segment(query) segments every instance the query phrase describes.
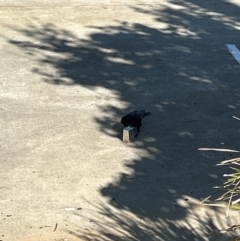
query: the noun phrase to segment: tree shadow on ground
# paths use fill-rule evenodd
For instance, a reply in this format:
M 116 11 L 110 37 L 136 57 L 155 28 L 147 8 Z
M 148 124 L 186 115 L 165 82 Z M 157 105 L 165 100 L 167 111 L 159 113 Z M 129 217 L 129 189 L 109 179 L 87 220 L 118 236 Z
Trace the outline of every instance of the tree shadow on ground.
M 124 210 L 117 209 L 110 206 L 90 204 L 98 210 L 98 215 L 91 217 L 91 221 L 94 225 L 94 229 L 81 229 L 81 223 L 74 225 L 76 226 L 74 230 L 65 230 L 70 234 L 80 239 L 97 241 L 104 240 L 152 240 L 156 241 L 163 240 L 205 240 L 224 241 L 237 236 L 233 233 L 224 236 L 218 231 L 227 224 L 231 223 L 231 218 L 224 216 L 223 209 L 211 208 L 202 208 L 200 217 L 199 214 L 199 204 L 195 199 L 191 199 L 188 204 L 182 205 L 182 209 L 184 213 L 184 218 L 181 217 L 175 214 L 173 219 L 167 215 L 160 217 L 153 216 L 149 218 L 141 216 L 135 216 L 130 209 L 128 210 L 124 209 Z M 75 214 L 76 216 L 83 217 L 83 216 L 80 212 Z M 220 219 L 217 226 L 214 219 Z
M 116 107 L 109 96 L 104 96 L 110 104 L 99 106 L 99 110 L 107 115 L 95 118 L 101 132 L 115 136 L 119 134 L 109 129 L 109 122 L 112 126 L 129 110 L 145 108 L 154 114 L 144 121 L 143 131 L 137 140 L 130 147 L 140 155 L 137 160 L 126 160 L 126 166 L 132 174 L 121 173 L 117 181 L 102 188 L 100 192 L 108 201 L 112 208 L 99 207 L 99 213 L 115 222 L 111 227 L 97 220 L 102 237 L 84 236 L 90 240 L 126 240 L 126 235 L 132 240 L 205 240 L 208 232 L 213 230 L 215 225 L 211 218 L 199 219 L 200 234 L 191 227 L 191 221 L 187 221 L 188 214 L 193 208 L 188 201 L 192 197 L 199 199 L 207 196 L 211 186 L 219 184 L 222 171 L 211 167 L 223 158 L 228 158 L 231 154 L 214 154 L 196 152 L 198 147 L 221 147 L 221 142 L 228 143 L 224 147 L 239 149 L 237 138 L 239 131 L 231 118 L 239 106 L 238 84 L 236 80 L 240 73 L 240 69 L 226 49 L 225 44 L 235 42 L 239 39 L 238 24 L 238 7 L 223 1 L 218 4 L 206 3 L 199 1 L 170 1 L 171 5 L 166 4 L 164 8 L 137 6 L 133 8 L 136 12 L 141 13 L 156 21 L 152 26 L 141 23 L 118 22 L 111 26 L 100 27 L 89 26 L 93 32 L 85 39 L 80 39 L 69 30 L 61 29 L 53 24 L 38 26 L 31 25 L 18 31 L 30 39 L 26 41 L 10 41 L 38 60 L 39 66 L 34 68 L 33 72 L 42 76 L 45 82 L 55 85 L 80 85 L 93 90 L 99 87 L 109 90 L 125 108 Z M 117 227 L 121 227 L 124 231 L 122 238 L 109 234 Z M 133 221 L 137 217 L 146 222 Z M 186 222 L 182 227 L 179 221 Z M 49 71 L 50 67 L 54 72 Z

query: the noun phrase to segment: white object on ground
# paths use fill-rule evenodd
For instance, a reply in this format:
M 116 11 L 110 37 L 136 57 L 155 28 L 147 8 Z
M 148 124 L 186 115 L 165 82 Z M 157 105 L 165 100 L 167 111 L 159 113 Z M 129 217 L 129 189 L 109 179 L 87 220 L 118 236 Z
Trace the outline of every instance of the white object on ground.
M 75 211 L 77 209 L 74 207 L 68 207 L 63 210 L 67 211 Z
M 133 142 L 134 140 L 135 131 L 133 127 L 127 126 L 129 127 L 125 127 L 123 130 L 123 142 L 126 143 Z

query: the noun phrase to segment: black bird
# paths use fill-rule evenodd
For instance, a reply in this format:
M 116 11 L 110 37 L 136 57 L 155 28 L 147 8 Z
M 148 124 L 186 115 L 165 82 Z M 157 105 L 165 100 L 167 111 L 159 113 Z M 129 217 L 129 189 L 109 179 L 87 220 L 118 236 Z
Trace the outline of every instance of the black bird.
M 138 135 L 140 131 L 140 127 L 142 126 L 142 123 L 141 123 L 144 117 L 151 115 L 151 112 L 147 112 L 144 110 L 139 110 L 141 111 L 134 110 L 134 111 L 122 117 L 121 122 L 124 126 L 125 127 L 127 127 L 128 126 L 137 128 L 138 133 L 134 136 L 136 136 Z

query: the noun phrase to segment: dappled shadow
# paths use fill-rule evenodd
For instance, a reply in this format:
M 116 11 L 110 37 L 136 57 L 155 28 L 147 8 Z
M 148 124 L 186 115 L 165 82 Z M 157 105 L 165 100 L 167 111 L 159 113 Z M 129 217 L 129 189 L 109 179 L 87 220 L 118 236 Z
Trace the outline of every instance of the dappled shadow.
M 240 69 L 226 49 L 225 44 L 235 42 L 239 39 L 237 6 L 224 2 L 218 5 L 186 1 L 182 2 L 170 1 L 171 5 L 165 4 L 164 8 L 137 6 L 133 8 L 135 12 L 141 13 L 154 20 L 154 24 L 119 22 L 104 27 L 88 26 L 93 32 L 86 39 L 81 39 L 68 30 L 62 29 L 50 23 L 43 26 L 29 26 L 17 31 L 30 39 L 23 41 L 8 40 L 24 50 L 28 55 L 36 58 L 38 65 L 32 69 L 33 73 L 40 75 L 44 81 L 50 84 L 67 86 L 78 85 L 94 90 L 100 87 L 110 91 L 111 95 L 102 94 L 108 103 L 97 107 L 103 116 L 95 118 L 100 130 L 108 135 L 119 136 L 120 129 L 108 128 L 119 122 L 122 115 L 133 109 L 145 109 L 152 112 L 152 116 L 144 120 L 142 131 L 137 140 L 128 147 L 139 155 L 135 160 L 126 160 L 126 166 L 132 174 L 120 173 L 116 181 L 102 188 L 100 192 L 112 207 L 123 212 L 116 215 L 106 208 L 99 208 L 99 213 L 113 221 L 112 227 L 105 222 L 100 229 L 102 237 L 90 237 L 84 234 L 90 240 L 124 240 L 127 235 L 133 240 L 198 240 L 205 239 L 208 232 L 214 229 L 211 219 L 198 220 L 201 234 L 194 230 L 190 221 L 186 221 L 190 210 L 194 209 L 187 201 L 192 197 L 199 199 L 208 196 L 210 187 L 219 183 L 222 170 L 213 169 L 213 165 L 223 158 L 229 158 L 228 154 L 197 153 L 197 147 L 220 147 L 224 146 L 233 149 L 239 149 L 237 124 L 231 118 L 239 107 L 239 95 L 237 77 L 240 73 Z M 121 238 L 110 233 L 117 227 L 127 233 Z M 132 217 L 147 221 L 143 224 L 131 219 Z M 116 106 L 114 100 L 122 103 L 124 107 Z M 186 204 L 179 207 L 178 200 Z M 228 11 L 234 15 L 229 16 Z M 97 224 L 102 225 L 98 219 Z
M 186 201 L 177 200 L 177 204 L 174 210 L 171 211 L 175 213 L 175 220 L 168 216 L 158 217 L 154 215 L 150 218 L 143 216 L 134 215 L 131 209 L 127 210 L 120 210 L 117 208 L 100 203 L 101 204 L 94 204 L 90 202 L 91 207 L 98 211 L 96 215 L 88 215 L 84 216 L 81 211 L 77 211 L 73 214 L 81 221 L 81 218 L 90 219 L 94 227 L 93 229 L 83 228 L 80 221 L 75 223 L 75 227 L 71 230 L 67 229 L 64 231 L 81 239 L 94 241 L 107 240 L 148 240 L 150 239 L 155 241 L 186 240 L 200 240 L 223 241 L 230 240 L 230 237 L 236 237 L 236 233 L 232 232 L 223 235 L 219 232 L 226 224 L 231 225 L 232 221 L 231 218 L 224 216 L 224 210 L 213 208 L 204 208 L 200 206 L 198 201 L 192 198 Z M 186 214 L 182 217 L 180 220 L 178 214 L 183 211 Z

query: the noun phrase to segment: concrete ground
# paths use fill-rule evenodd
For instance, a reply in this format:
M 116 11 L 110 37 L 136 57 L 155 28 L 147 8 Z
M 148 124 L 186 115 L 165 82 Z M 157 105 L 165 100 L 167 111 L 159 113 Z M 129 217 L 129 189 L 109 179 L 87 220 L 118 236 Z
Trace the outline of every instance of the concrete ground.
M 127 241 L 218 240 L 229 240 L 229 234 L 209 235 L 213 232 L 239 223 L 239 215 L 237 211 L 226 217 L 224 208 L 215 208 L 202 205 L 200 201 L 214 192 L 213 186 L 222 184 L 224 172 L 229 172 L 228 168 L 215 166 L 219 161 L 240 155 L 229 152 L 198 151 L 200 147 L 223 148 L 240 150 L 239 138 L 240 122 L 231 116 L 239 116 L 239 85 L 240 67 L 224 44 L 236 44 L 240 49 L 240 1 L 199 0 L 133 1 L 96 1 L 92 0 L 32 1 L 0 0 L 0 55 L 0 94 L 0 241 L 39 240 L 43 241 L 112 240 Z M 121 116 L 135 109 L 145 109 L 153 114 L 145 119 L 140 134 L 132 144 L 124 144 L 121 140 Z

